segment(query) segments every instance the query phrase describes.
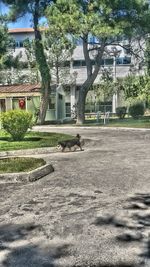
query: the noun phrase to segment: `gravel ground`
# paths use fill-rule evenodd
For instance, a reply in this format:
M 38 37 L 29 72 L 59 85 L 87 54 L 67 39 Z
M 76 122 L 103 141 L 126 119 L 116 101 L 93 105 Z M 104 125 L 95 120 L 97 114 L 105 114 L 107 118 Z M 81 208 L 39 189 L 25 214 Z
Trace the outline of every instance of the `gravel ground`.
M 8 184 L 0 183 L 0 267 L 83 267 L 87 266 L 92 267 L 127 267 L 150 266 L 150 152 L 150 131 L 146 130 L 123 130 L 95 128 L 59 127 L 46 127 L 35 127 L 34 130 L 60 132 L 76 135 L 77 133 L 81 134 L 85 141 L 84 151 L 68 152 L 63 153 L 59 152 L 34 156 L 44 158 L 48 163 L 52 163 L 55 169 L 55 172 L 34 183 L 22 184 L 18 184 L 12 183 Z

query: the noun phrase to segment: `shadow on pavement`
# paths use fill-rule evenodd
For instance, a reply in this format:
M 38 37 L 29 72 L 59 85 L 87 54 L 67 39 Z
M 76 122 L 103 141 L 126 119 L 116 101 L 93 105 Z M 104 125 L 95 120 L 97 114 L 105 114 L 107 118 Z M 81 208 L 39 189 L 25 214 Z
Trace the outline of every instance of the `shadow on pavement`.
M 65 244 L 56 246 L 51 246 L 44 248 L 42 248 L 37 245 L 27 241 L 27 237 L 30 232 L 35 230 L 39 228 L 40 226 L 32 224 L 19 225 L 19 224 L 14 225 L 12 224 L 5 225 L 1 225 L 0 228 L 0 256 L 3 252 L 4 256 L 2 260 L 1 255 L 0 257 L 1 263 L 0 261 L 0 266 L 7 267 L 55 267 L 54 261 L 62 257 L 66 257 L 69 255 L 68 250 L 69 244 Z
M 96 226 L 103 226 L 107 227 L 111 226 L 120 228 L 121 229 L 121 233 L 116 236 L 117 241 L 120 242 L 130 243 L 131 242 L 139 242 L 139 247 L 141 248 L 141 252 L 138 256 L 141 258 L 141 262 L 142 266 L 145 266 L 144 263 L 150 260 L 150 235 L 149 231 L 150 223 L 150 194 L 148 194 L 138 193 L 128 199 L 127 200 L 127 205 L 124 209 L 129 211 L 128 216 L 119 216 L 119 214 L 115 215 L 106 214 L 105 216 L 101 216 L 97 217 L 93 223 Z

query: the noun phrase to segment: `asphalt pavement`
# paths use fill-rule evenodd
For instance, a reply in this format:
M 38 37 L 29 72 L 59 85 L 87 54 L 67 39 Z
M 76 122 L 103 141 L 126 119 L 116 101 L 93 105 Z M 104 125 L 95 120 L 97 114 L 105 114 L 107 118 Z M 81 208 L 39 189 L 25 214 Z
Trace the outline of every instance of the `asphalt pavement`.
M 41 179 L 33 183 L 0 183 L 0 190 L 0 267 L 80 267 L 84 266 L 95 267 L 117 267 L 122 266 L 127 267 L 150 266 L 150 152 L 150 131 L 145 129 L 143 130 L 121 129 L 111 129 L 96 127 L 64 127 L 36 126 L 33 130 L 53 132 L 60 132 L 75 135 L 79 133 L 85 141 L 84 151 L 71 152 L 67 151 L 63 153 L 55 149 L 52 153 L 38 154 L 35 150 L 32 156 L 43 158 L 54 166 L 55 171 Z

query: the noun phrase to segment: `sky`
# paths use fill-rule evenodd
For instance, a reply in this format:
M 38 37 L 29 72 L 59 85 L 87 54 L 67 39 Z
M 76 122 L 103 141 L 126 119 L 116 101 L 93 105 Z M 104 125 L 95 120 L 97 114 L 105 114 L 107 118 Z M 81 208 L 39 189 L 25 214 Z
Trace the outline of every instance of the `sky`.
M 18 28 L 25 28 L 32 27 L 33 25 L 32 23 L 30 14 L 27 15 L 20 19 L 18 19 L 18 21 L 14 23 L 9 23 L 8 26 L 9 29 Z M 5 6 L 1 1 L 1 0 L 0 1 L 0 14 L 7 14 L 9 10 L 8 7 Z

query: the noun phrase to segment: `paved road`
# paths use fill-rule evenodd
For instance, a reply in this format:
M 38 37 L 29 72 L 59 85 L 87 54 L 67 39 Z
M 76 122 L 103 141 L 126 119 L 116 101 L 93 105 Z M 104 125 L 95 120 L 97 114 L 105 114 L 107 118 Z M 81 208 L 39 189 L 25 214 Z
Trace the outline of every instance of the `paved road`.
M 150 266 L 150 161 L 150 131 L 116 130 L 112 129 L 92 128 L 82 128 L 70 127 L 66 128 L 52 127 L 35 127 L 38 130 L 69 133 L 75 135 L 78 133 L 82 135 L 85 140 L 85 144 L 84 151 L 62 153 L 58 152 L 47 155 L 33 155 L 43 157 L 48 162 L 52 163 L 55 169 L 55 172 L 40 180 L 31 184 L 0 184 L 0 199 L 1 203 L 0 210 L 0 266 L 5 267 L 73 267 L 82 266 L 113 267 L 126 266 L 131 267 L 146 266 Z

